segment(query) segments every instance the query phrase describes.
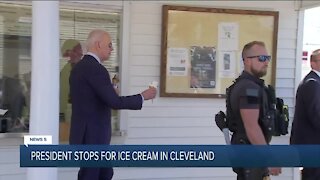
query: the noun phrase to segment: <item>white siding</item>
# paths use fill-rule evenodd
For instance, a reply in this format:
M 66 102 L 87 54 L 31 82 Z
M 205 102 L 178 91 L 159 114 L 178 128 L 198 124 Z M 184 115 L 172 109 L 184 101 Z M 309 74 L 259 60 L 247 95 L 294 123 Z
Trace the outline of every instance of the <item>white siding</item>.
M 18 144 L 23 144 L 23 142 L 21 138 L 20 139 L 14 138 L 2 138 L 4 139 L 0 139 L 0 180 L 18 180 L 25 179 L 26 173 L 26 169 L 24 168 L 20 168 L 20 155 L 19 148 Z
M 170 127 L 174 124 L 176 132 L 176 136 L 180 135 L 189 137 L 201 134 L 206 137 L 206 131 L 210 136 L 214 135 L 222 136 L 219 133 L 207 132 L 205 128 L 212 128 L 212 132 L 219 129 L 214 129 L 213 121 L 202 129 L 193 129 L 191 136 L 189 131 L 184 131 L 185 125 L 181 123 L 181 119 L 187 119 L 194 122 L 194 126 L 203 126 L 202 121 L 210 119 L 220 109 L 224 109 L 225 105 L 223 101 L 218 99 L 157 98 L 153 104 L 147 101 L 144 105 L 142 112 L 130 111 L 129 116 L 128 143 L 134 143 L 137 138 L 135 131 L 138 125 L 144 132 L 140 138 L 145 138 L 165 136 L 156 132 L 162 133 L 162 131 L 156 129 L 165 129 Z M 132 7 L 131 10 L 131 51 L 130 61 L 131 67 L 129 71 L 130 77 L 131 92 L 134 93 L 142 89 L 146 84 L 152 80 L 160 80 L 160 48 L 161 12 L 162 2 L 142 2 L 131 2 Z M 273 1 L 272 3 L 268 2 L 258 2 L 254 3 L 242 2 L 232 2 L 232 6 L 225 5 L 222 7 L 233 8 L 242 8 L 268 10 L 276 10 L 280 12 L 279 25 L 277 59 L 276 80 L 277 95 L 285 98 L 292 107 L 292 100 L 294 97 L 294 79 L 297 23 L 297 12 L 295 11 L 293 2 L 281 2 Z M 152 126 L 154 127 L 147 126 L 146 121 L 156 122 L 160 120 L 158 116 L 171 118 L 164 122 L 164 127 Z M 200 2 L 213 7 L 221 7 L 222 2 L 215 1 L 210 2 Z M 188 4 L 192 2 L 177 2 L 175 4 Z M 148 135 L 148 128 L 152 129 Z M 172 133 L 164 135 L 170 137 Z M 172 1 L 167 4 L 174 4 Z M 190 143 L 197 143 L 190 140 Z M 192 119 L 189 117 L 197 117 Z M 154 141 L 155 145 L 158 142 Z
M 225 110 L 225 104 L 224 99 L 164 98 L 157 97 L 153 102 L 145 102 L 144 107 L 141 111 L 129 111 L 128 130 L 128 135 L 127 144 L 224 144 L 224 140 L 220 131 L 216 126 L 214 122 L 214 116 L 220 109 Z M 194 5 L 194 2 L 165 2 L 137 1 L 131 3 L 131 10 L 130 53 L 129 59 L 130 67 L 130 93 L 135 93 L 141 91 L 147 84 L 153 80 L 160 81 L 161 21 L 162 16 L 161 12 L 163 4 L 188 5 Z M 297 25 L 298 16 L 296 11 L 294 2 L 287 1 L 283 2 L 274 1 L 270 2 L 241 2 L 235 1 L 231 2 L 211 1 L 205 2 L 196 2 L 197 6 L 266 10 L 280 11 L 279 18 L 278 43 L 277 55 L 276 84 L 277 96 L 283 97 L 286 103 L 290 106 L 291 118 L 292 119 L 294 92 L 295 61 L 296 57 Z M 235 179 L 235 175 L 230 168 L 158 168 L 154 169 L 144 168 L 134 169 L 120 169 L 118 174 L 116 170 L 115 178 L 123 179 L 220 179 Z M 293 179 L 292 168 L 285 168 L 281 176 L 272 179 Z M 277 137 L 271 142 L 274 144 L 288 144 L 288 137 Z
M 161 9 L 163 4 L 195 5 L 207 7 L 226 8 L 234 8 L 260 10 L 274 10 L 280 12 L 279 22 L 277 60 L 276 79 L 276 84 L 277 96 L 283 97 L 289 106 L 291 120 L 293 115 L 295 78 L 295 72 L 297 29 L 297 17 L 296 4 L 292 1 L 249 1 L 245 2 L 239 1 L 203 1 L 199 2 L 183 1 L 170 1 L 166 2 L 146 1 L 131 1 L 130 6 L 129 55 L 129 68 L 123 70 L 123 76 L 128 77 L 129 87 L 128 93 L 137 93 L 145 89 L 148 83 L 154 80 L 160 81 L 160 61 L 161 27 Z M 222 135 L 214 122 L 214 116 L 220 109 L 225 110 L 225 104 L 224 99 L 171 98 L 161 98 L 157 97 L 153 102 L 146 100 L 142 111 L 128 111 L 128 135 L 126 140 L 126 144 L 224 144 L 224 140 Z M 114 179 L 125 180 L 230 180 L 235 179 L 235 175 L 230 168 L 115 168 L 115 172 Z M 19 146 L 16 144 L 22 144 L 22 140 L 12 139 L 4 141 L 0 139 L 0 180 L 18 180 L 25 179 L 26 168 L 19 168 Z M 59 180 L 76 180 L 77 172 L 77 168 L 59 168 Z M 280 176 L 272 178 L 274 180 L 293 180 L 293 168 L 284 168 L 283 172 Z M 288 136 L 273 139 L 272 144 L 288 144 Z M 105 3 L 109 5 L 115 4 L 117 6 L 122 4 L 120 2 L 104 1 L 98 3 Z

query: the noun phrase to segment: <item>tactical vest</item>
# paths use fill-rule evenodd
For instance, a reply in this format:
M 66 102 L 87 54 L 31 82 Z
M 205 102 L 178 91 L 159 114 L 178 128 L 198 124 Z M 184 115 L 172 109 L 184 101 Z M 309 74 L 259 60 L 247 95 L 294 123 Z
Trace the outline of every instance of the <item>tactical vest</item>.
M 271 136 L 277 136 L 284 135 L 288 133 L 288 126 L 289 120 L 288 107 L 284 105 L 283 100 L 279 98 L 276 98 L 274 88 L 270 85 L 267 87 L 264 86 L 260 88 L 260 91 L 262 106 L 264 108 L 260 108 L 259 117 L 259 124 L 267 141 L 271 140 Z M 240 76 L 235 80 L 233 84 L 226 89 L 226 124 L 231 132 L 245 132 L 244 126 L 240 126 L 241 122 L 241 117 L 234 117 L 236 116 L 233 112 L 231 106 L 231 93 L 236 84 L 244 78 Z M 267 95 L 266 99 L 262 92 L 265 91 Z

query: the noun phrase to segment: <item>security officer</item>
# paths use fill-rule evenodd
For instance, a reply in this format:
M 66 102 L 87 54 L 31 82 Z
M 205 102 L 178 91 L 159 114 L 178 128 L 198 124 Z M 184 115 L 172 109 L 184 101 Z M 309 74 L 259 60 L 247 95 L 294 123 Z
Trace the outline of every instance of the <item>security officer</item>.
M 320 49 L 316 49 L 310 57 L 310 64 L 312 69 L 306 76 L 300 84 L 297 91 L 296 96 L 296 102 L 294 118 L 292 126 L 290 141 L 291 144 L 320 144 Z M 304 167 L 302 171 L 302 180 L 320 180 L 320 167 Z
M 244 65 L 244 70 L 237 80 L 234 86 L 230 91 L 230 100 L 232 117 L 236 117 L 233 123 L 233 128 L 229 129 L 234 132 L 231 140 L 231 144 L 243 144 L 266 145 L 271 141 L 271 135 L 263 124 L 262 110 L 268 105 L 264 99 L 267 99 L 267 95 L 264 86 L 264 81 L 260 78 L 266 75 L 269 62 L 271 58 L 268 54 L 264 43 L 259 41 L 254 41 L 245 45 L 242 52 L 242 56 Z M 233 169 L 237 174 L 237 180 L 262 180 L 268 178 L 269 175 L 279 175 L 281 172 L 281 168 L 235 168 Z

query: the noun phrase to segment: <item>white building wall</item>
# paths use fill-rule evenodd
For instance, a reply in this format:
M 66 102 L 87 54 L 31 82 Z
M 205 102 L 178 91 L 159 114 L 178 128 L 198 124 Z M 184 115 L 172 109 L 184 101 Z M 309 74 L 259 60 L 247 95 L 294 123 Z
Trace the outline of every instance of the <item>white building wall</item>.
M 257 10 L 274 10 L 280 12 L 279 17 L 278 43 L 277 56 L 276 84 L 277 96 L 283 97 L 285 101 L 290 107 L 290 119 L 292 120 L 293 113 L 294 99 L 296 52 L 298 10 L 296 12 L 296 4 L 292 1 L 250 1 L 246 2 L 238 1 L 208 1 L 196 2 L 170 1 L 166 2 L 152 1 L 133 1 L 128 3 L 129 7 L 129 39 L 125 39 L 124 43 L 129 43 L 128 58 L 128 69 L 123 69 L 122 76 L 126 77 L 129 83 L 127 92 L 130 94 L 141 92 L 151 81 L 155 80 L 160 82 L 161 22 L 162 17 L 161 10 L 163 4 L 187 5 L 220 8 L 233 8 Z M 142 111 L 127 111 L 128 115 L 126 144 L 224 144 L 224 140 L 221 132 L 216 126 L 214 122 L 214 114 L 221 110 L 225 110 L 225 99 L 193 98 L 164 98 L 159 96 L 153 101 L 145 101 Z M 115 172 L 114 179 L 125 180 L 208 180 L 235 180 L 235 175 L 230 168 L 115 168 Z M 19 144 L 22 144 L 22 140 L 12 139 L 0 140 L 0 180 L 18 180 L 25 179 L 26 170 L 19 167 Z M 76 168 L 61 168 L 59 171 L 59 180 L 67 179 L 72 180 L 76 180 Z M 284 168 L 282 174 L 278 177 L 271 178 L 274 180 L 293 180 L 293 168 Z M 288 136 L 273 139 L 272 144 L 288 144 Z
M 320 6 L 320 2 L 318 1 L 313 1 L 305 0 L 301 0 L 300 5 L 302 8 L 311 8 L 315 7 Z
M 160 68 L 162 4 L 187 5 L 208 7 L 250 9 L 255 10 L 270 10 L 279 11 L 279 20 L 276 83 L 277 96 L 283 97 L 285 101 L 290 107 L 290 114 L 292 120 L 295 93 L 294 90 L 295 64 L 297 33 L 297 23 L 298 17 L 295 3 L 291 1 L 279 2 L 280 1 L 264 2 L 244 2 L 236 1 L 230 2 L 226 1 L 188 2 L 164 2 L 139 1 L 131 3 L 130 54 L 129 58 L 130 68 L 129 72 L 130 80 L 130 93 L 134 93 L 138 92 L 142 89 L 150 82 L 154 80 L 160 81 Z M 225 110 L 225 99 L 179 98 L 162 98 L 157 97 L 153 102 L 146 102 L 142 111 L 129 111 L 128 132 L 127 144 L 224 144 L 224 140 L 221 132 L 216 126 L 214 122 L 214 114 L 221 109 Z M 192 179 L 235 179 L 235 174 L 229 168 L 135 168 L 129 170 L 120 168 L 115 176 L 121 179 Z M 282 175 L 272 179 L 293 179 L 293 172 L 292 168 L 284 168 Z M 282 137 L 273 139 L 272 144 L 288 144 L 288 137 Z M 133 172 L 128 174 L 124 172 Z

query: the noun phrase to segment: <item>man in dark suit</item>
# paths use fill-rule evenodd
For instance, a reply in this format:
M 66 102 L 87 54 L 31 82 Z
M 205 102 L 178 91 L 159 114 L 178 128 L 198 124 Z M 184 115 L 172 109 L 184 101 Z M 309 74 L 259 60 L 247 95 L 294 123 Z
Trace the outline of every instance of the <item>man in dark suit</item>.
M 310 57 L 310 61 L 312 70 L 310 72 L 303 80 L 300 84 L 297 91 L 296 98 L 296 102 L 295 111 L 290 140 L 290 144 L 320 144 L 320 49 L 314 51 Z M 320 168 L 304 168 L 302 172 L 302 180 L 320 180 Z
M 106 68 L 100 63 L 103 61 L 108 59 L 113 49 L 110 35 L 106 31 L 100 30 L 93 30 L 89 35 L 87 41 L 87 49 L 88 53 L 84 56 L 82 60 L 75 65 L 71 72 L 70 79 L 70 88 L 72 107 L 72 113 L 70 133 L 70 144 L 110 144 L 111 136 L 111 109 L 127 109 L 138 110 L 142 108 L 143 101 L 154 98 L 156 94 L 156 88 L 151 87 L 140 94 L 129 96 L 118 96 L 111 82 L 109 74 Z M 78 175 L 78 180 L 112 180 L 113 172 L 112 168 L 80 168 Z

